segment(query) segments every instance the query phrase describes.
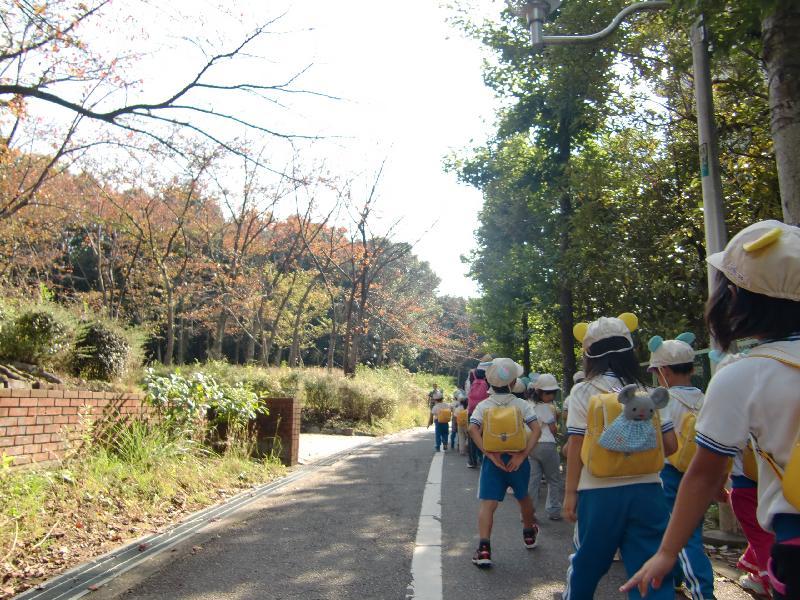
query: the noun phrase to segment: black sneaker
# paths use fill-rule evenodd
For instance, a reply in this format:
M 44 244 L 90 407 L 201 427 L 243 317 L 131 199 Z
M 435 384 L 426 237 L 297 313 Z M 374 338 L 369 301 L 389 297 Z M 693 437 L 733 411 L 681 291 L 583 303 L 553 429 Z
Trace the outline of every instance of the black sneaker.
M 486 542 L 481 542 L 472 559 L 473 564 L 480 568 L 490 568 L 492 565 L 490 544 Z
M 529 529 L 523 529 L 523 540 L 524 546 L 528 549 L 533 549 L 537 547 L 538 526 L 534 524 L 533 528 Z
M 467 463 L 467 467 L 472 469 L 477 468 L 477 464 L 475 463 Z

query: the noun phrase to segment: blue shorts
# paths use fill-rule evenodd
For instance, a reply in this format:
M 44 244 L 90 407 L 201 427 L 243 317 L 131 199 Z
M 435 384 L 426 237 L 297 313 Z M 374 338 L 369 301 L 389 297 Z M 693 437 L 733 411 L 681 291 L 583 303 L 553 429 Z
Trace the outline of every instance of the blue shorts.
M 513 472 L 502 471 L 489 459 L 485 458 L 482 464 L 479 483 L 478 498 L 484 500 L 503 501 L 508 487 L 512 487 L 516 499 L 521 500 L 528 496 L 528 487 L 530 476 L 530 463 L 527 459 L 523 461 L 518 470 Z M 506 465 L 510 460 L 512 455 L 505 453 L 501 455 L 501 459 Z

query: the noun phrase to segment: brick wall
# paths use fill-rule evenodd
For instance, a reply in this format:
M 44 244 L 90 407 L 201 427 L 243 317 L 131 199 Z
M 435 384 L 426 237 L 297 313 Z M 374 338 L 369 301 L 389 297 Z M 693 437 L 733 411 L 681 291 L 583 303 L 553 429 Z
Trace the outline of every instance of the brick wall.
M 270 414 L 258 416 L 255 423 L 258 454 L 266 455 L 275 450 L 274 439 L 276 435 L 280 440 L 280 457 L 283 463 L 290 466 L 297 465 L 299 456 L 299 441 L 301 414 L 300 402 L 293 398 L 273 398 L 265 400 Z
M 13 456 L 15 466 L 38 462 L 54 460 L 60 458 L 68 447 L 78 445 L 87 424 L 92 423 L 95 435 L 101 435 L 111 424 L 131 418 L 146 418 L 152 414 L 152 409 L 143 403 L 143 396 L 136 394 L 53 389 L 16 389 L 0 388 L 0 453 Z
M 0 388 L 0 452 L 14 457 L 13 466 L 60 459 L 69 447 L 78 447 L 87 424 L 92 423 L 94 435 L 100 437 L 113 424 L 130 419 L 147 419 L 154 415 L 154 409 L 144 403 L 144 397 L 140 394 L 51 389 L 16 389 Z M 258 439 L 258 451 L 264 455 L 275 449 L 274 438 L 276 434 L 280 439 L 280 457 L 286 465 L 295 465 L 298 461 L 300 418 L 300 403 L 292 398 L 266 399 L 270 415 L 260 416 L 254 424 Z

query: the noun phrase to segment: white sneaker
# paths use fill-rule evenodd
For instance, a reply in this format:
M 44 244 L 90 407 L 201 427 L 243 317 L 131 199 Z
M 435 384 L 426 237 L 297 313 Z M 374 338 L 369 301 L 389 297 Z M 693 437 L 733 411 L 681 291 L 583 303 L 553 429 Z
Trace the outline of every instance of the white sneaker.
M 739 585 L 745 590 L 749 591 L 761 596 L 769 596 L 769 594 L 760 581 L 755 578 L 750 574 L 744 574 L 738 580 Z

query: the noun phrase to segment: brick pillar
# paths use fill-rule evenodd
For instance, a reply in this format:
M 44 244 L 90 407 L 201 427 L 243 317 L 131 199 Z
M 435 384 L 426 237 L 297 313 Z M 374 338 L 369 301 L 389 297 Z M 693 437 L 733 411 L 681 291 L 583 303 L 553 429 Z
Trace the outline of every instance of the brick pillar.
M 269 411 L 269 415 L 259 415 L 256 419 L 254 424 L 257 438 L 257 453 L 262 456 L 267 455 L 275 449 L 274 439 L 278 438 L 280 442 L 280 460 L 289 467 L 298 464 L 300 424 L 301 419 L 300 402 L 293 398 L 271 398 L 263 400 Z

